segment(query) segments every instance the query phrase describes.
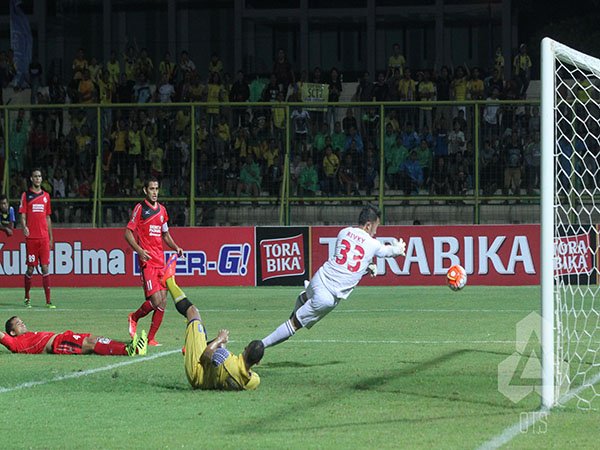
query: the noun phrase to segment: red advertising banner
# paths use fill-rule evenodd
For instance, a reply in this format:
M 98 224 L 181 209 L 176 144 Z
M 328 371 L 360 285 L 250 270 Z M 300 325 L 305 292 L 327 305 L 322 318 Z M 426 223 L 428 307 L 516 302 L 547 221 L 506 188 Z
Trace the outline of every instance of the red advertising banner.
M 481 226 L 379 226 L 376 237 L 383 242 L 402 237 L 407 243 L 406 256 L 390 259 L 377 258 L 378 275 L 376 278 L 364 277 L 360 284 L 367 285 L 443 285 L 446 281 L 445 276 L 448 268 L 454 264 L 460 264 L 466 269 L 470 285 L 539 285 L 540 239 L 540 225 L 483 225 Z M 337 234 L 343 227 L 311 227 L 312 267 L 313 273 L 333 254 Z
M 137 254 L 130 249 L 124 238 L 124 229 L 107 229 L 54 229 L 54 246 L 51 252 L 50 268 L 53 286 L 71 286 L 75 287 L 94 286 L 139 286 L 140 280 Z M 182 285 L 195 286 L 199 285 L 212 286 L 255 286 L 254 227 L 208 227 L 206 228 L 171 228 L 171 233 L 175 240 L 185 251 L 185 257 L 178 260 L 175 274 L 182 279 Z M 0 244 L 0 287 L 23 287 L 23 274 L 26 269 L 25 259 L 26 255 L 22 231 L 17 229 L 12 237 L 2 237 Z M 38 278 L 34 276 L 34 283 L 41 283 Z M 173 252 L 165 251 L 166 258 Z
M 265 239 L 260 241 L 261 266 L 262 280 L 290 276 L 301 275 L 305 273 L 304 242 L 304 238 L 301 233 L 295 236 L 286 238 Z

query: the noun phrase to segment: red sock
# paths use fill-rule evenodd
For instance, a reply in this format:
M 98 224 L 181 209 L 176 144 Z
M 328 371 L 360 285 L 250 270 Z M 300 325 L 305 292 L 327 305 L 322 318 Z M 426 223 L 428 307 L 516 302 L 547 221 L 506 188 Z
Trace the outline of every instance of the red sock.
M 133 317 L 136 322 L 141 318 L 145 317 L 147 315 L 154 309 L 152 304 L 150 300 L 146 300 L 139 308 L 138 310 L 133 313 Z
M 25 294 L 25 298 L 28 299 L 30 298 L 30 293 L 32 277 L 29 275 L 25 274 L 24 277 L 24 284 Z
M 151 325 L 148 335 L 148 341 L 154 340 L 156 334 L 162 322 L 164 314 L 164 309 L 157 307 L 154 311 L 152 318 Z
M 46 302 L 47 304 L 51 303 L 50 288 L 50 273 L 42 275 L 43 286 L 45 294 Z
M 94 353 L 101 355 L 127 355 L 126 344 L 122 342 L 114 341 L 108 338 L 100 337 L 94 347 Z

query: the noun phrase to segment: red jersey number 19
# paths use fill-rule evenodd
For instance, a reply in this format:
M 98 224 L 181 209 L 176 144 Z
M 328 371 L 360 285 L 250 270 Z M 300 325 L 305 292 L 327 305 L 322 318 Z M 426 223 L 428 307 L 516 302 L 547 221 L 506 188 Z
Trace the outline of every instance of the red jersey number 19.
M 335 262 L 340 265 L 345 265 L 349 258 L 349 253 L 353 253 L 350 258 L 350 262 L 348 262 L 347 269 L 351 272 L 357 272 L 361 266 L 361 262 L 364 257 L 365 253 L 364 249 L 358 245 L 353 246 L 348 240 L 342 239 L 341 242 L 341 246 L 338 250 L 338 254 L 336 257 Z

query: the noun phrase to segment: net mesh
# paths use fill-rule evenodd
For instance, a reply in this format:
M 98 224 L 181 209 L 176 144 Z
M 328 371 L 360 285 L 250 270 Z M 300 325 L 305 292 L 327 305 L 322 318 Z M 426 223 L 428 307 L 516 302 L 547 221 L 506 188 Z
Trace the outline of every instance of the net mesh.
M 555 142 L 554 163 L 556 176 L 554 198 L 555 236 L 554 269 L 555 280 L 556 358 L 556 385 L 560 391 L 559 399 L 570 399 L 574 394 L 581 409 L 597 408 L 600 403 L 595 400 L 600 394 L 600 387 L 595 384 L 600 378 L 600 301 L 596 263 L 598 256 L 598 225 L 600 216 L 600 61 L 585 57 L 579 53 L 557 52 L 555 59 L 555 86 L 554 97 Z M 573 395 L 561 396 L 568 389 Z

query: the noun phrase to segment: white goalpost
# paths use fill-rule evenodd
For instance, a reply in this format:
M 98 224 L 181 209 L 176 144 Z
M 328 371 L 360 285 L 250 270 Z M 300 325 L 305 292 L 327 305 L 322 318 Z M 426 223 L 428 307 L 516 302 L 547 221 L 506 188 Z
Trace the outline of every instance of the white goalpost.
M 595 398 L 600 395 L 600 387 L 595 385 L 600 379 L 600 280 L 598 274 L 600 207 L 600 60 L 570 48 L 546 37 L 542 42 L 541 138 L 542 142 L 541 185 L 541 267 L 542 325 L 541 333 L 542 359 L 542 405 L 547 408 L 576 397 L 580 408 L 591 408 Z

